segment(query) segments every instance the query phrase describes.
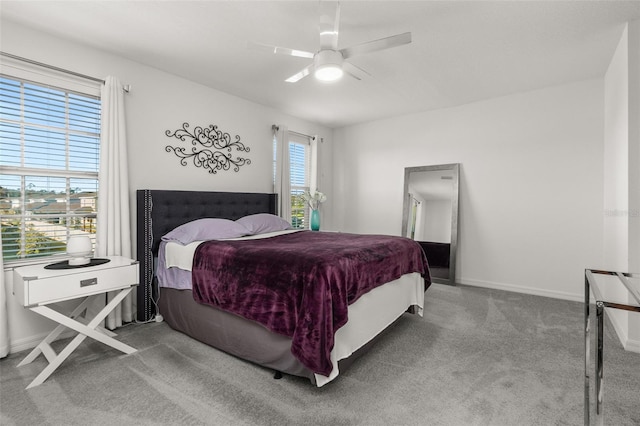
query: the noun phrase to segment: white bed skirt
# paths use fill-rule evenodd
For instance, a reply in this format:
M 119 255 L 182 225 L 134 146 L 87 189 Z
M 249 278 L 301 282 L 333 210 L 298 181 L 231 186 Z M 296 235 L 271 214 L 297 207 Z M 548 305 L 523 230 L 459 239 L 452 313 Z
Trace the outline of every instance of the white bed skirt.
M 316 385 L 320 387 L 329 382 L 339 375 L 338 361 L 348 357 L 372 339 L 401 316 L 410 306 L 414 305 L 418 307 L 417 313 L 422 317 L 424 304 L 424 281 L 420 273 L 411 273 L 403 276 L 396 280 L 376 288 L 364 294 L 354 303 L 349 306 L 348 314 L 349 318 L 348 322 L 336 332 L 331 358 L 333 369 L 329 377 L 315 374 Z

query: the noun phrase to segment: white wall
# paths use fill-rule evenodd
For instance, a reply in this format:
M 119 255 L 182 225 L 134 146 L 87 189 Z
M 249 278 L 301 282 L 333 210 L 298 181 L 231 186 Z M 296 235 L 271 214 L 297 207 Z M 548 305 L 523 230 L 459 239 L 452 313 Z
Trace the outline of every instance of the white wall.
M 203 86 L 156 69 L 109 54 L 79 45 L 3 21 L 0 30 L 3 51 L 98 78 L 114 75 L 132 88 L 125 101 L 129 150 L 130 195 L 132 203 L 132 220 L 135 213 L 135 190 L 145 188 L 160 189 L 265 192 L 272 192 L 272 124 L 286 124 L 292 130 L 308 134 L 317 134 L 325 138 L 320 147 L 319 163 L 322 168 L 318 186 L 330 197 L 326 204 L 330 208 L 332 179 L 331 166 L 331 130 L 313 123 L 301 120 L 272 109 Z M 178 139 L 165 137 L 165 131 L 179 129 L 183 122 L 189 122 L 191 127 L 215 125 L 232 136 L 240 135 L 241 141 L 250 148 L 249 154 L 238 153 L 251 159 L 251 164 L 241 167 L 239 172 L 224 171 L 214 175 L 191 165 L 184 167 L 180 165 L 178 157 L 165 151 L 165 145 L 176 145 Z M 11 296 L 12 284 L 8 273 L 8 301 L 11 347 L 13 351 L 34 346 L 38 338 L 52 328 L 52 322 L 42 320 L 16 303 Z M 330 217 L 322 222 L 330 225 Z M 132 236 L 136 232 L 132 222 Z
M 628 49 L 629 55 L 628 59 L 629 71 L 629 154 L 629 248 L 629 271 L 640 273 L 640 20 L 628 23 Z M 640 353 L 640 314 L 629 315 L 629 340 L 627 349 Z
M 628 161 L 629 140 L 628 136 L 629 122 L 628 104 L 629 100 L 628 73 L 628 52 L 627 32 L 626 28 L 615 51 L 604 79 L 605 89 L 604 115 L 605 119 L 604 150 L 604 222 L 603 267 L 609 270 L 626 271 L 628 266 L 628 244 L 629 240 L 628 217 L 627 213 L 629 208 Z
M 610 63 L 604 79 L 605 87 L 605 105 L 604 164 L 604 215 L 603 260 L 602 269 L 614 271 L 628 271 L 629 261 L 629 152 L 629 96 L 628 63 L 628 31 L 625 29 Z M 627 292 L 623 287 L 617 284 L 617 280 L 608 280 L 598 277 L 604 298 L 608 300 L 626 302 Z M 624 346 L 628 340 L 629 325 L 628 321 L 629 313 L 610 308 L 609 315 Z
M 349 232 L 400 234 L 404 167 L 452 163 L 461 163 L 460 190 L 460 218 L 457 272 L 457 282 L 582 301 L 584 269 L 601 263 L 602 230 L 603 168 L 603 80 L 590 80 L 446 109 L 409 115 L 338 129 L 334 133 L 334 229 Z
M 640 21 L 630 22 L 623 33 L 605 76 L 604 195 L 604 224 L 603 269 L 618 271 L 640 272 L 640 63 Z M 640 314 L 611 310 L 612 321 L 623 344 L 628 349 L 640 352 Z M 610 285 L 605 291 L 604 296 L 610 300 L 635 302 L 630 296 L 626 301 L 627 293 L 620 285 Z

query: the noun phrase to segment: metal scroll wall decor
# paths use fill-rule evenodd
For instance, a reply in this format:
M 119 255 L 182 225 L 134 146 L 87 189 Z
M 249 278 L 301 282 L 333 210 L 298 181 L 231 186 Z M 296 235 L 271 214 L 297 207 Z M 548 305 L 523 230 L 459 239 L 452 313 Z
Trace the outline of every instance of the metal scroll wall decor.
M 247 158 L 237 157 L 234 159 L 231 153 L 232 149 L 242 152 L 249 152 L 250 148 L 241 143 L 239 134 L 235 136 L 235 141 L 232 141 L 229 133 L 220 131 L 216 125 L 210 125 L 205 128 L 198 126 L 191 131 L 189 130 L 190 124 L 185 122 L 181 128 L 175 131 L 167 130 L 165 133 L 167 137 L 174 137 L 184 142 L 188 142 L 192 145 L 190 151 L 188 148 L 168 145 L 164 148 L 168 152 L 172 152 L 181 159 L 180 163 L 186 167 L 190 158 L 196 167 L 202 167 L 212 174 L 216 174 L 220 170 L 228 170 L 233 167 L 234 172 L 238 172 L 241 166 L 251 164 L 251 160 Z

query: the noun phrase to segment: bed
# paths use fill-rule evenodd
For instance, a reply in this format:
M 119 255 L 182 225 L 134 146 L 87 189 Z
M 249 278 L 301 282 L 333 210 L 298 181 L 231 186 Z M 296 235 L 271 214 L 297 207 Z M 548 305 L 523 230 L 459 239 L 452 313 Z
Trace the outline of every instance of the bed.
M 283 373 L 307 378 L 318 387 L 333 380 L 372 345 L 380 333 L 407 311 L 421 316 L 425 292 L 431 282 L 425 256 L 417 243 L 400 237 L 366 236 L 323 232 L 283 230 L 220 241 L 195 242 L 191 260 L 179 265 L 168 248 L 169 244 L 179 248 L 174 241 L 163 241 L 163 236 L 171 235 L 198 219 L 213 218 L 242 222 L 242 218 L 275 215 L 277 208 L 276 194 L 153 190 L 137 190 L 137 251 L 141 275 L 138 290 L 138 321 L 150 320 L 158 311 L 170 327 L 218 349 L 275 371 L 277 376 Z M 260 315 L 245 315 L 241 303 L 224 305 L 222 288 L 232 288 L 225 297 L 233 299 L 234 295 L 254 290 L 258 285 L 249 286 L 241 280 L 212 291 L 203 290 L 203 282 L 209 281 L 209 271 L 202 268 L 222 258 L 222 254 L 260 250 L 277 243 L 291 246 L 306 241 L 315 256 L 320 256 L 322 244 L 328 244 L 327 254 L 335 250 L 330 245 L 349 246 L 349 241 L 361 238 L 365 242 L 368 238 L 379 239 L 389 253 L 396 251 L 396 245 L 415 244 L 421 255 L 411 252 L 411 261 L 394 261 L 400 263 L 410 263 L 415 270 L 384 282 L 365 286 L 369 280 L 358 274 L 358 287 L 357 295 L 343 307 L 334 301 L 341 299 L 334 294 L 330 309 L 317 307 L 308 301 L 304 311 L 298 305 L 290 310 L 293 318 L 306 318 L 310 328 L 302 333 L 296 321 L 284 320 L 291 325 L 291 334 L 274 322 L 265 322 Z M 332 264 L 345 263 L 338 259 L 325 262 L 329 269 L 317 274 L 316 286 L 332 280 L 318 277 L 334 276 Z M 289 266 L 279 268 L 281 273 L 295 266 L 289 254 L 277 262 L 292 262 Z M 298 304 L 310 290 L 301 291 L 293 298 Z M 221 267 L 217 270 L 237 270 L 238 266 Z M 391 262 L 377 253 L 380 262 Z M 232 280 L 235 276 L 227 274 L 226 278 Z M 324 327 L 319 334 L 316 327 Z M 188 284 L 182 284 L 186 276 Z

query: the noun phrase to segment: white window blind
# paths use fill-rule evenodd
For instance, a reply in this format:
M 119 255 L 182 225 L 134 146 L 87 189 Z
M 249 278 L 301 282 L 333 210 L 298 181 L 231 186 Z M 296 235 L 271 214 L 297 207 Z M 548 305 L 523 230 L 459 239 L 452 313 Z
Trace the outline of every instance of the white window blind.
M 0 216 L 2 229 L 3 257 L 6 262 L 65 253 L 67 239 L 70 235 L 81 234 L 95 238 L 96 223 L 100 134 L 100 99 L 96 96 L 79 93 L 66 89 L 37 83 L 6 75 L 0 75 Z

